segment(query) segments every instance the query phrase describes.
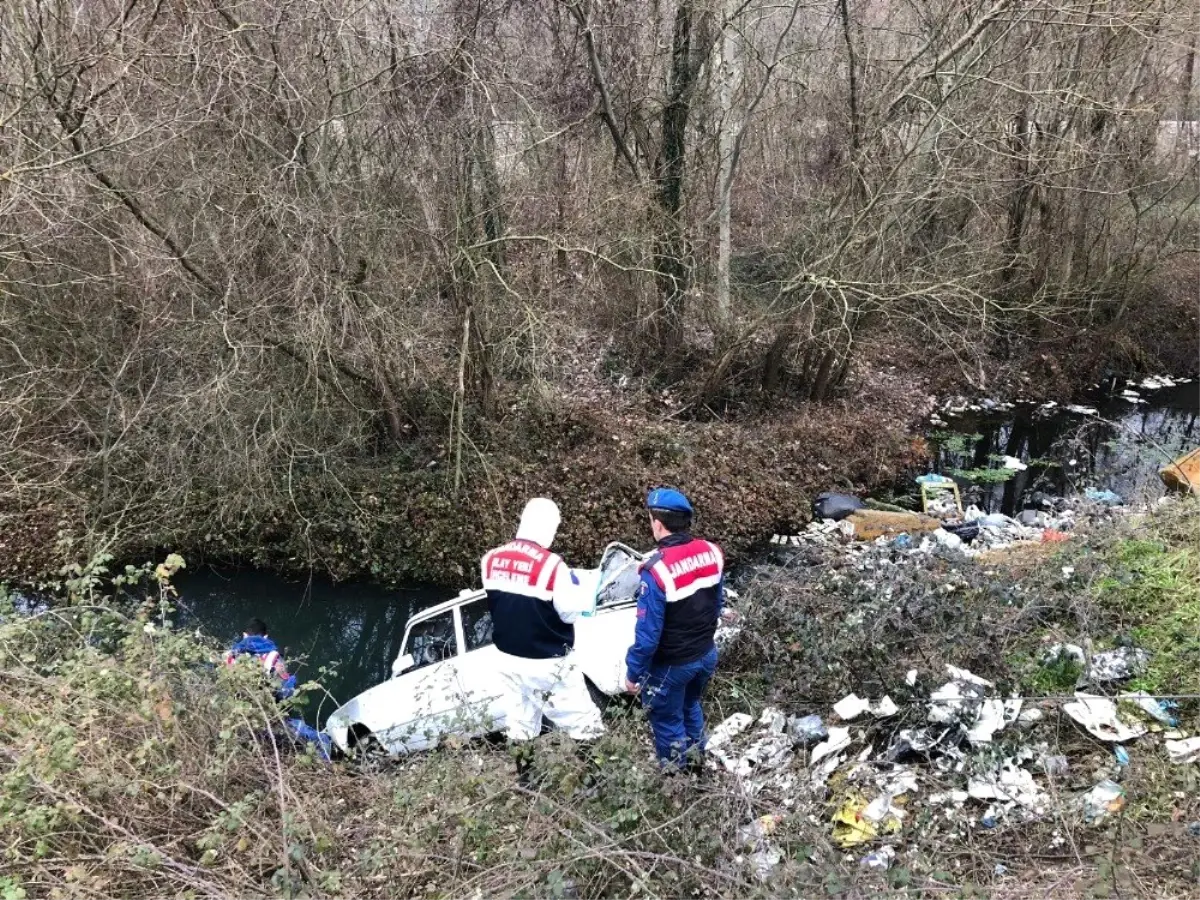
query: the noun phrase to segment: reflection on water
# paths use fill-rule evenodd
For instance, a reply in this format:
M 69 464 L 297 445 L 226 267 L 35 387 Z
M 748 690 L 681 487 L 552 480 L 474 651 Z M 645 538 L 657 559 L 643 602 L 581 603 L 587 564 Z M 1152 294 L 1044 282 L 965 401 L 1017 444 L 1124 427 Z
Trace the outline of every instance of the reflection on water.
M 1190 383 L 1153 391 L 1141 391 L 1144 402 L 1138 403 L 1116 394 L 1093 399 L 1094 416 L 1062 409 L 1020 405 L 1013 410 L 946 415 L 947 425 L 942 431 L 969 437 L 965 440 L 940 439 L 936 471 L 948 474 L 963 470 L 997 468 L 999 456 L 1011 456 L 1031 464 L 1003 484 L 976 485 L 959 478 L 966 503 L 969 497 L 989 511 L 1020 512 L 1031 493 L 1041 491 L 1054 495 L 1076 493 L 1090 487 L 1113 490 L 1132 503 L 1160 496 L 1164 490 L 1157 469 L 1200 443 L 1200 384 Z
M 318 679 L 332 696 L 304 715 L 312 722 L 322 722 L 337 705 L 389 676 L 392 663 L 399 651 L 406 623 L 414 612 L 452 597 L 453 592 L 435 588 L 388 589 L 368 584 L 335 584 L 329 581 L 292 582 L 276 575 L 255 570 L 224 570 L 202 568 L 181 573 L 175 582 L 180 594 L 178 620 L 180 627 L 197 628 L 228 645 L 240 638 L 243 624 L 253 616 L 263 619 L 299 682 Z M 335 670 L 337 675 L 319 673 L 322 666 Z

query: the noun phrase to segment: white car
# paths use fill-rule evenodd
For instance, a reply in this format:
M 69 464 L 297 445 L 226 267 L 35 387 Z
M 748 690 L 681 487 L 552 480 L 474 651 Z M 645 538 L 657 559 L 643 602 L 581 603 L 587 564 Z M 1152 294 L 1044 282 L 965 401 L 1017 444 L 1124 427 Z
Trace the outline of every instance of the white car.
M 499 652 L 492 643 L 492 624 L 486 594 L 481 590 L 465 590 L 457 597 L 419 613 L 408 622 L 392 677 L 353 698 L 330 715 L 324 730 L 343 753 L 375 744 L 392 755 L 434 748 L 444 735 L 476 737 L 504 730 L 503 684 L 496 676 Z M 595 610 L 575 623 L 575 658 L 586 676 L 589 692 L 599 705 L 624 691 L 625 655 L 634 638 L 638 581 L 637 565 L 645 555 L 615 542 L 605 549 L 598 569 L 573 570 L 586 590 L 595 590 Z

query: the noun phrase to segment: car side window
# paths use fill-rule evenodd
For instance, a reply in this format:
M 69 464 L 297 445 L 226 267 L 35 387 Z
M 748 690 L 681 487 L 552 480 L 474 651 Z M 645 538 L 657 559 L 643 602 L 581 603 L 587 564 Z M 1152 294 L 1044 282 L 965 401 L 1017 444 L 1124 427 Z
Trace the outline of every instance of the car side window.
M 493 644 L 493 625 L 487 599 L 483 598 L 461 606 L 462 625 L 467 652 Z
M 410 630 L 404 651 L 412 656 L 414 664 L 411 671 L 452 658 L 457 655 L 457 645 L 452 611 L 448 611 L 416 624 Z

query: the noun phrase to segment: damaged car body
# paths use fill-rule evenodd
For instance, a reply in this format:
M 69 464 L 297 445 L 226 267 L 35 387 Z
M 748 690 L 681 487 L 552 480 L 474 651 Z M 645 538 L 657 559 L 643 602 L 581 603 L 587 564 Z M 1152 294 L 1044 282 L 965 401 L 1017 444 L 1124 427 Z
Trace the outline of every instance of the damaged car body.
M 504 685 L 496 676 L 500 655 L 492 641 L 492 623 L 485 591 L 466 589 L 455 598 L 418 613 L 408 622 L 399 654 L 392 667 L 392 677 L 351 699 L 331 714 L 324 729 L 336 747 L 344 753 L 376 747 L 392 755 L 432 749 L 445 737 L 476 738 L 504 730 Z M 573 657 L 584 673 L 592 699 L 600 706 L 624 691 L 624 658 L 635 632 L 638 566 L 646 556 L 618 542 L 607 545 L 597 568 L 571 570 L 585 588 L 594 592 L 594 610 L 576 621 Z

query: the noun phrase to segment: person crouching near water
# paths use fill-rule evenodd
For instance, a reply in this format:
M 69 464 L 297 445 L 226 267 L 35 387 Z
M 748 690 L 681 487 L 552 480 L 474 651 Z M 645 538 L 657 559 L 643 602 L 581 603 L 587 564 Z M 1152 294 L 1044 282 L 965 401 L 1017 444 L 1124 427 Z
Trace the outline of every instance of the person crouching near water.
M 646 501 L 652 533 L 658 549 L 641 564 L 634 642 L 626 656 L 626 691 L 640 695 L 651 725 L 657 757 L 664 772 L 672 774 L 684 766 L 700 770 L 706 741 L 701 699 L 717 665 L 715 632 L 724 612 L 724 556 L 717 545 L 690 535 L 693 509 L 687 497 L 675 489 L 659 488 L 650 491 Z
M 583 673 L 573 658 L 575 620 L 592 608 L 594 598 L 560 557 L 549 550 L 561 521 L 558 506 L 548 498 L 534 498 L 526 504 L 514 540 L 486 553 L 481 560 L 482 579 L 492 620 L 494 643 L 500 658 L 498 674 L 509 688 L 502 702 L 508 739 L 526 743 L 539 735 L 543 716 L 575 740 L 590 740 L 604 733 L 600 713 L 589 694 Z M 528 776 L 531 753 L 517 753 L 518 772 L 523 782 Z
M 283 700 L 293 695 L 296 687 L 296 679 L 294 675 L 290 675 L 275 642 L 269 637 L 266 623 L 258 618 L 251 618 L 244 628 L 242 639 L 235 643 L 226 654 L 225 663 L 232 666 L 240 656 L 252 656 L 261 660 L 265 676 L 273 683 L 276 700 Z

